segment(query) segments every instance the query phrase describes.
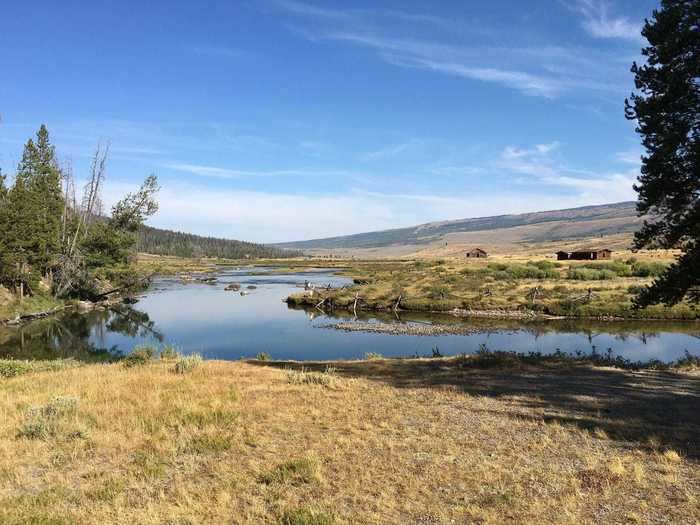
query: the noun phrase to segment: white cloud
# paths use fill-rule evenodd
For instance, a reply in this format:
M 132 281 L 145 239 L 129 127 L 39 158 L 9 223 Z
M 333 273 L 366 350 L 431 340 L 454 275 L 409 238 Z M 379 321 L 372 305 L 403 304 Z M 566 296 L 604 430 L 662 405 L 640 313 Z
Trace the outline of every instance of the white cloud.
M 596 178 L 587 178 L 564 176 L 543 177 L 541 180 L 546 183 L 571 188 L 579 192 L 579 198 L 583 201 L 589 201 L 598 203 L 613 202 L 633 200 L 637 197 L 633 187 L 635 180 L 635 175 L 631 173 L 619 174 L 621 173 L 613 173 L 600 176 Z
M 499 159 L 495 162 L 496 167 L 504 169 L 520 175 L 527 175 L 530 179 L 523 179 L 518 182 L 526 184 L 531 183 L 548 185 L 575 191 L 580 202 L 591 204 L 631 200 L 635 198 L 635 193 L 632 187 L 636 177 L 636 170 L 631 170 L 625 173 L 593 173 L 588 170 L 581 170 L 565 166 L 551 157 L 551 153 L 561 146 L 557 140 L 548 144 L 538 144 L 531 148 L 521 148 L 510 146 L 504 148 Z
M 544 188 L 521 186 L 512 192 L 504 191 L 497 194 L 474 191 L 461 195 L 412 194 L 400 192 L 394 193 L 354 190 L 342 195 L 304 195 L 258 191 L 219 190 L 205 189 L 181 183 L 162 181 L 162 189 L 158 196 L 160 210 L 149 222 L 152 226 L 220 237 L 261 242 L 276 242 L 308 239 L 411 226 L 428 222 L 511 213 L 522 213 L 605 203 L 633 198 L 628 175 L 616 174 L 595 179 L 585 179 L 555 174 L 550 177 L 542 177 L 541 182 L 571 189 L 571 193 L 556 195 Z M 136 191 L 138 184 L 107 181 L 104 193 L 105 210 L 109 208 L 126 193 Z
M 576 0 L 568 6 L 583 16 L 582 26 L 589 34 L 595 38 L 617 38 L 635 41 L 642 41 L 641 24 L 633 22 L 625 17 L 611 17 L 608 12 L 608 3 L 604 0 Z

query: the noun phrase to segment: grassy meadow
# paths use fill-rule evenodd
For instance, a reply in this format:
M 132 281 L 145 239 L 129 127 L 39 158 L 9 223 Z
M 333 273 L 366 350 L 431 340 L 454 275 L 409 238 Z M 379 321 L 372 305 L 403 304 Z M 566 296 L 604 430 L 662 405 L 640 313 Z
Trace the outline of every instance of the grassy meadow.
M 134 523 L 348 524 L 555 523 L 699 523 L 700 493 L 698 397 L 700 376 L 694 371 L 628 371 L 582 364 L 471 358 L 360 361 L 328 363 L 232 362 L 210 361 L 166 355 L 161 360 L 140 349 L 132 362 L 26 370 L 0 380 L 0 522 L 5 524 Z
M 498 256 L 487 259 L 467 260 L 460 258 L 405 260 L 346 261 L 343 273 L 353 277 L 356 286 L 346 289 L 295 294 L 288 299 L 292 305 L 316 305 L 325 299 L 323 305 L 352 310 L 358 297 L 357 309 L 378 310 L 394 309 L 400 296 L 399 310 L 446 312 L 458 309 L 466 316 L 471 312 L 488 312 L 497 316 L 499 311 L 572 317 L 665 319 L 696 319 L 700 317 L 700 310 L 687 304 L 680 304 L 673 307 L 654 306 L 639 310 L 633 309 L 633 296 L 663 271 L 674 258 L 670 252 L 651 252 L 633 254 L 627 251 L 608 261 L 559 261 L 537 255 Z

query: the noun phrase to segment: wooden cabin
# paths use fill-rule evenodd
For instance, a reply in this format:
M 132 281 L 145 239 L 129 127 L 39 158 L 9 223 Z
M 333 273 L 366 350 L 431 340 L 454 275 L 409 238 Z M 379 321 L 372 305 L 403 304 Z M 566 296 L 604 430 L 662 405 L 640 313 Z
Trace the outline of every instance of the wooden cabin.
M 475 248 L 466 252 L 466 258 L 487 258 L 488 256 L 487 252 L 484 250 L 479 248 Z
M 608 249 L 602 249 L 598 250 L 587 250 L 568 252 L 560 251 L 556 253 L 557 260 L 606 260 L 611 258 L 612 251 Z

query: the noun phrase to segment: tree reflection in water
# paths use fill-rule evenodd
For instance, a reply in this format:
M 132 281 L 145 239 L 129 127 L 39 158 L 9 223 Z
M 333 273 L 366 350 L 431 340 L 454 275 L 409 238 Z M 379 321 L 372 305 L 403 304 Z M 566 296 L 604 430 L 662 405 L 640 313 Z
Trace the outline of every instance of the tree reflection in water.
M 94 341 L 104 341 L 104 335 L 108 333 L 117 333 L 131 338 L 138 337 L 151 338 L 159 342 L 163 342 L 163 335 L 155 329 L 154 323 L 147 314 L 126 305 L 119 305 L 110 309 L 99 309 L 84 313 L 71 312 L 36 321 L 20 327 L 0 329 L 0 358 L 27 359 L 48 359 L 71 358 L 88 362 L 107 362 L 122 358 L 122 350 L 115 347 L 107 348 Z

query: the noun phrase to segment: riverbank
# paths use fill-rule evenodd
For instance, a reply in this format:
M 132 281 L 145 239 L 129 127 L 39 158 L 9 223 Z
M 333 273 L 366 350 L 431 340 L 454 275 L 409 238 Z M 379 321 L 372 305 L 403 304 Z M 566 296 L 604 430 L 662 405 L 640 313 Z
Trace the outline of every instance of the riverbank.
M 140 365 L 94 365 L 28 374 L 0 381 L 0 520 L 4 523 L 48 522 L 55 523 L 353 523 L 603 523 L 698 522 L 700 481 L 697 408 L 699 392 L 697 374 L 650 371 L 635 372 L 566 364 L 469 366 L 458 359 L 379 360 L 308 363 L 209 361 L 178 374 L 174 361 L 162 360 Z
M 657 320 L 700 320 L 700 309 L 685 302 L 671 307 L 656 305 L 636 310 L 633 303 L 635 295 L 665 269 L 672 259 L 648 259 L 628 257 L 608 261 L 581 262 L 577 261 L 558 262 L 545 258 L 513 261 L 505 258 L 497 260 L 470 260 L 444 259 L 412 261 L 346 261 L 342 273 L 353 278 L 355 286 L 333 290 L 316 290 L 293 294 L 286 299 L 289 305 L 326 310 L 367 311 L 391 311 L 449 313 L 461 317 L 531 319 L 559 319 L 564 318 L 614 320 L 634 319 Z

